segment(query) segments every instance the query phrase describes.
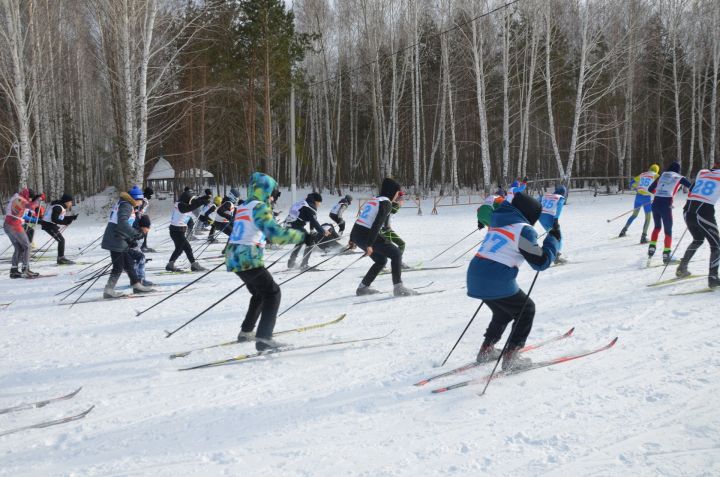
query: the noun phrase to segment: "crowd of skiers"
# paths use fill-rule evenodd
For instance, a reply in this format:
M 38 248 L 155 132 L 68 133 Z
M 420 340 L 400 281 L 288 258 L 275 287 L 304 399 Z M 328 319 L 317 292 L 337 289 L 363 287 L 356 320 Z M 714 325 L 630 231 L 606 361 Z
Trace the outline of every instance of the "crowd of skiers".
M 346 247 L 338 243 L 347 226 L 343 216 L 354 198 L 347 194 L 331 207 L 329 216 L 332 222 L 319 223 L 318 210 L 323 200 L 319 193 L 313 192 L 292 205 L 283 224 L 278 223 L 275 205 L 280 195 L 276 181 L 266 174 L 255 172 L 250 177 L 246 199 L 234 188 L 224 197 L 213 197 L 210 188 L 197 196 L 187 187 L 174 203 L 169 226 L 169 235 L 175 247 L 165 268 L 170 273 L 181 272 L 175 262 L 184 252 L 192 271 L 206 271 L 196 260 L 190 241 L 195 227 L 209 228 L 208 243 L 215 243 L 220 233 L 228 237 L 224 252 L 226 271 L 234 273 L 245 283 L 251 298 L 237 341 L 254 341 L 259 352 L 282 345 L 272 338 L 281 298 L 280 288 L 264 264 L 265 243 L 294 244 L 288 262 L 288 269 L 296 268 L 300 251 L 305 247 L 298 269 L 306 271 L 314 248 L 339 252 L 359 247 L 373 262 L 356 289 L 358 296 L 380 293 L 371 285 L 389 261 L 394 296 L 410 296 L 418 293 L 402 283 L 404 242 L 390 225 L 391 215 L 399 211 L 405 197 L 400 184 L 386 177 L 380 185 L 378 194 L 361 204 Z M 535 313 L 535 302 L 519 286 L 516 280 L 521 264 L 526 262 L 538 272 L 566 261 L 561 256 L 563 240 L 559 222 L 567 196 L 566 186 L 558 185 L 553 192 L 533 197 L 527 190 L 528 180 L 516 179 L 506 191 L 501 188 L 487 197 L 477 211 L 477 227 L 488 231 L 467 269 L 467 295 L 484 301 L 493 314 L 476 358 L 479 363 L 501 358 L 504 370 L 528 365 L 528 360 L 519 354 L 531 330 Z M 675 272 L 680 279 L 689 275 L 688 264 L 696 251 L 706 239 L 711 249 L 708 279 L 710 288 L 719 286 L 720 245 L 714 206 L 720 196 L 720 165 L 701 170 L 693 183 L 680 174 L 679 164 L 672 162 L 661 175 L 657 164 L 633 179 L 630 186 L 636 191 L 632 213 L 619 235 L 623 238 L 642 208 L 646 219 L 639 243 L 648 243 L 648 258 L 655 253 L 660 232 L 664 230 L 663 261 L 668 265 L 671 259 L 673 198 L 682 185 L 690 190 L 684 208 L 684 219 L 693 238 Z M 146 244 L 151 223 L 146 211 L 153 189 L 135 186 L 126 192 L 122 192 L 110 212 L 101 247 L 110 252 L 111 266 L 103 297 L 118 297 L 115 287 L 122 272 L 127 273 L 134 293 L 146 293 L 154 290 L 144 274 L 145 253 L 152 251 Z M 14 248 L 10 278 L 37 276 L 29 267 L 29 249 L 36 222 L 58 243 L 57 264 L 73 264 L 64 255 L 65 245 L 61 227 L 70 225 L 78 216 L 71 214 L 73 197 L 66 194 L 43 210 L 40 204 L 46 198 L 26 188 L 12 197 L 7 207 L 4 228 Z M 503 352 L 495 347 L 510 324 L 511 330 Z M 542 243 L 534 226 L 539 221 L 546 235 Z M 647 234 L 651 215 L 655 224 L 648 241 Z

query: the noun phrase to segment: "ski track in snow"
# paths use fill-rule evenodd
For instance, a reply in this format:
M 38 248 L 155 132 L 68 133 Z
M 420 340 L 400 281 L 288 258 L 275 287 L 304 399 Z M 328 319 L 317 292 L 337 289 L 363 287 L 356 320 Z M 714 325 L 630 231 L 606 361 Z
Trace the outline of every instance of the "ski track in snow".
M 663 268 L 644 269 L 646 248 L 628 246 L 639 238 L 643 218 L 637 218 L 627 239 L 611 240 L 625 221 L 605 222 L 632 206 L 632 195 L 601 197 L 573 193 L 561 219 L 567 264 L 541 273 L 532 295 L 538 309 L 529 344 L 576 325 L 574 337 L 527 354 L 536 360 L 592 348 L 620 336 L 614 349 L 588 358 L 493 381 L 484 397 L 476 396 L 483 386 L 471 386 L 435 396 L 430 389 L 489 372 L 489 365 L 417 388 L 411 384 L 434 373 L 479 303 L 465 295 L 465 268 L 407 273 L 405 284 L 447 290 L 440 294 L 354 305 L 354 290 L 371 261 L 362 260 L 277 321 L 276 330 L 317 323 L 348 313 L 346 320 L 326 328 L 279 337 L 280 341 L 302 344 L 376 336 L 397 330 L 384 341 L 274 355 L 226 366 L 180 373 L 177 368 L 253 351 L 251 344 L 219 348 L 170 361 L 168 354 L 235 338 L 250 295 L 244 289 L 168 340 L 162 331 L 179 325 L 242 282 L 221 268 L 182 294 L 137 318 L 135 314 L 163 297 L 58 306 L 54 294 L 73 285 L 79 266 L 56 268 L 53 261 L 40 261 L 35 270 L 59 276 L 31 281 L 8 279 L 9 263 L 0 263 L 0 303 L 14 302 L 0 312 L 0 408 L 56 396 L 84 386 L 76 398 L 39 408 L 0 416 L 0 431 L 79 412 L 94 403 L 97 408 L 82 421 L 0 437 L 0 475 L 127 475 L 440 476 L 480 475 L 547 476 L 669 475 L 720 476 L 720 411 L 716 408 L 720 384 L 720 324 L 717 319 L 717 296 L 710 294 L 670 297 L 669 293 L 706 286 L 703 280 L 649 289 Z M 410 207 L 392 218 L 395 228 L 408 244 L 405 262 L 445 265 L 485 233 L 476 233 L 434 262 L 428 259 L 475 226 L 475 205 L 440 209 L 440 215 L 431 215 L 428 201 L 421 217 Z M 65 232 L 70 258 L 105 229 L 100 212 L 83 216 Z M 490 316 L 485 307 L 447 364 L 448 370 L 474 358 Z M 283 287 L 281 311 L 336 272 L 307 273 Z M 160 249 L 150 267 L 164 266 L 171 249 L 165 227 L 151 232 L 149 245 Z M 199 275 L 149 275 L 152 280 L 173 290 Z M 150 213 L 156 223 L 167 220 L 170 202 L 153 200 Z M 689 268 L 706 275 L 709 249 L 704 244 Z M 684 229 L 681 207 L 685 198 L 676 199 L 673 248 Z M 535 273 L 525 263 L 518 279 L 526 291 Z M 80 257 L 83 262 L 96 262 L 107 253 L 98 248 Z M 358 257 L 335 258 L 325 266 L 337 270 Z M 324 223 L 334 198 L 327 196 L 318 216 Z M 391 276 L 379 276 L 376 287 L 391 292 Z M 106 280 L 104 276 L 83 299 L 98 297 Z M 217 256 L 223 244 L 212 245 L 202 256 Z M 48 236 L 38 230 L 35 243 L 42 245 Z M 677 253 L 681 255 L 691 240 L 686 236 Z M 676 266 L 669 266 L 664 278 L 672 277 Z M 315 253 L 311 264 L 327 258 Z M 10 243 L 3 234 L 0 248 Z

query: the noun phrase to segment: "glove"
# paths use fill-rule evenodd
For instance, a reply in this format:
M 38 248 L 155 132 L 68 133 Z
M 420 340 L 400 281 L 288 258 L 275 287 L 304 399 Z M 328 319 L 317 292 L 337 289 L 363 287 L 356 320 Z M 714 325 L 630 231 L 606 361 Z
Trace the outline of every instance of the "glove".
M 548 235 L 553 237 L 557 240 L 560 241 L 562 237 L 560 229 L 559 222 L 556 220 L 553 225 L 551 229 L 548 233 Z
M 67 217 L 70 219 L 70 223 L 71 223 L 77 219 L 78 217 L 78 215 L 72 215 Z
M 136 240 L 132 240 L 127 242 L 130 249 L 131 248 L 136 248 L 138 244 Z
M 479 221 L 477 222 L 478 230 L 482 230 L 485 226 L 482 222 Z

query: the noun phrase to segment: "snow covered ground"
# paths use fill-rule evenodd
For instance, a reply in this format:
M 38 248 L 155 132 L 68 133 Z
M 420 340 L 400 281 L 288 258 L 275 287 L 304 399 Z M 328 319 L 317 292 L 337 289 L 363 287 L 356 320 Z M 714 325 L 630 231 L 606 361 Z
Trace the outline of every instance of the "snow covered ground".
M 0 437 L 0 475 L 148 475 L 339 476 L 497 475 L 590 476 L 631 475 L 720 476 L 720 326 L 717 294 L 669 295 L 706 286 L 704 279 L 649 289 L 663 268 L 645 268 L 645 247 L 636 245 L 642 224 L 636 220 L 627 239 L 613 240 L 625 219 L 607 225 L 606 220 L 631 208 L 631 195 L 603 197 L 573 194 L 561 220 L 569 264 L 542 272 L 532 293 L 538 309 L 529 343 L 576 326 L 574 337 L 527 354 L 536 360 L 591 349 L 619 335 L 616 348 L 587 358 L 492 382 L 485 397 L 476 396 L 482 386 L 472 386 L 437 395 L 429 393 L 435 386 L 415 387 L 411 384 L 434 373 L 479 303 L 465 295 L 465 269 L 472 252 L 460 261 L 462 268 L 406 273 L 404 282 L 444 293 L 358 304 L 353 292 L 371 260 L 363 258 L 327 286 L 278 320 L 277 330 L 325 321 L 347 312 L 346 320 L 327 328 L 283 337 L 285 342 L 301 344 L 393 334 L 381 341 L 276 355 L 216 368 L 178 373 L 180 367 L 254 351 L 250 344 L 215 349 L 170 361 L 168 354 L 235 338 L 250 295 L 242 290 L 170 339 L 162 331 L 176 327 L 242 282 L 222 268 L 195 286 L 139 318 L 133 312 L 157 301 L 159 297 L 63 306 L 54 294 L 71 286 L 81 265 L 57 269 L 52 261 L 41 261 L 36 271 L 59 276 L 31 281 L 8 279 L 8 262 L 0 262 L 0 303 L 13 303 L 0 309 L 0 408 L 66 393 L 83 386 L 76 398 L 35 409 L 0 415 L 0 431 L 80 412 L 93 404 L 97 407 L 82 421 Z M 429 202 L 422 217 L 409 208 L 394 217 L 395 228 L 408 243 L 406 262 L 423 262 L 474 228 L 476 206 L 445 208 L 431 216 Z M 66 232 L 69 256 L 103 232 L 105 196 L 82 206 L 97 213 L 77 220 Z M 358 255 L 332 259 L 320 273 L 309 273 L 283 287 L 283 309 L 354 260 Z M 456 367 L 474 358 L 490 316 L 484 308 L 445 368 Z M 165 228 L 153 231 L 149 245 L 159 248 L 148 268 L 163 267 L 171 249 Z M 166 289 L 176 289 L 196 275 L 151 275 Z M 482 237 L 479 232 L 431 264 L 446 264 Z M 153 201 L 151 213 L 157 224 L 168 219 L 169 201 Z M 708 248 L 704 245 L 689 268 L 706 275 Z M 490 372 L 488 365 L 437 383 L 443 385 Z M 675 212 L 675 240 L 683 233 L 680 197 Z M 526 264 L 521 271 L 520 283 L 527 291 L 534 274 Z M 99 260 L 106 254 L 98 248 L 78 259 L 84 263 Z M 375 283 L 380 290 L 392 290 L 387 274 Z M 101 296 L 103 278 L 83 299 Z M 328 196 L 319 215 L 324 219 L 333 203 Z M 35 242 L 40 246 L 48 237 L 39 231 Z M 218 255 L 219 244 L 203 256 Z M 276 272 L 276 280 L 292 275 Z M 0 250 L 9 243 L 3 234 Z M 312 262 L 326 258 L 317 253 Z

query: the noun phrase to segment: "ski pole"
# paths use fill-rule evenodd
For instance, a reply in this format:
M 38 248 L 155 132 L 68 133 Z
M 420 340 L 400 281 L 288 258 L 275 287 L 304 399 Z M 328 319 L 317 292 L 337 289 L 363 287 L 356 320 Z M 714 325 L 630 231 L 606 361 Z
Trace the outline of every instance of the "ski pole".
M 102 274 L 97 274 L 96 278 L 95 278 L 85 290 L 70 306 L 71 309 L 92 287 L 104 274 L 105 273 Z M 109 266 L 108 267 L 109 269 L 110 265 L 114 267 L 116 260 L 113 260 Z M 118 255 L 117 260 L 121 259 L 123 255 Z
M 39 256 L 37 253 L 32 257 L 30 258 L 34 261 L 32 262 L 37 262 L 49 250 L 52 244 L 50 242 L 56 238 L 52 237 L 46 242 L 47 247 L 43 250 L 41 247 L 41 253 L 39 250 Z M 57 232 L 61 235 L 66 230 L 68 226 L 64 226 Z
M 56 296 L 63 293 L 67 292 L 66 296 L 62 297 L 59 301 L 63 301 L 68 298 L 74 293 L 81 288 L 86 284 L 92 280 L 108 274 L 108 270 L 112 264 L 108 264 L 108 265 L 99 270 L 89 278 L 74 286 L 70 288 L 56 294 Z
M 607 219 L 607 223 L 608 223 L 612 222 L 629 214 L 634 212 L 635 211 L 640 209 L 640 207 L 636 208 L 634 208 L 626 212 L 611 219 Z
M 442 255 L 464 240 L 477 231 L 476 227 L 468 234 L 441 252 L 429 260 L 430 262 L 434 260 Z
M 247 284 L 243 283 L 202 311 L 176 329 L 170 332 L 166 330 L 166 338 L 170 337 L 213 308 L 246 285 Z M 344 252 L 344 249 L 343 251 L 317 264 L 278 284 L 280 286 L 300 276 L 327 261 Z M 270 268 L 277 263 L 294 249 L 291 249 L 269 265 L 266 269 Z
M 500 354 L 498 357 L 481 393 L 479 393 L 479 396 L 483 396 L 492 380 L 498 366 L 505 353 L 519 322 L 523 317 L 523 313 L 530 299 L 531 294 L 537 279 L 539 275 L 539 271 L 537 271 L 528 292 L 524 303 L 520 311 L 513 324 L 513 326 Z
M 86 252 L 90 247 L 101 239 L 103 238 L 104 234 L 101 234 L 100 236 L 95 239 L 87 245 L 81 249 L 77 256 L 79 256 Z
M 444 366 L 453 352 L 476 317 L 484 304 L 484 301 L 482 301 L 478 307 L 470 320 L 463 331 L 458 339 L 440 366 L 440 367 Z
M 362 255 L 349 264 L 320 285 L 290 306 L 280 313 L 278 317 L 282 316 L 284 314 L 303 301 L 318 290 L 335 278 L 348 269 L 348 268 L 356 263 L 366 255 Z
M 666 270 L 670 263 L 670 261 L 675 254 L 679 246 L 688 230 L 688 228 L 686 228 L 677 243 L 674 250 L 672 252 L 668 261 L 665 265 L 658 280 L 659 281 L 661 280 Z
M 469 252 L 480 245 L 483 242 L 481 241 L 472 246 L 472 247 L 461 254 L 452 261 L 450 262 L 451 264 L 456 262 L 458 260 L 463 257 Z
M 143 314 L 153 308 L 176 295 L 190 286 L 196 283 L 218 269 L 226 263 L 222 262 L 213 268 L 194 280 L 190 282 L 171 294 L 164 298 L 142 311 L 138 312 L 136 310 L 136 316 L 139 316 Z
M 85 271 L 106 260 L 110 257 L 108 256 L 107 256 L 103 258 L 89 265 L 88 265 L 76 273 L 79 275 Z M 91 274 L 87 274 L 87 275 L 78 278 L 82 280 Z M 90 272 L 93 273 L 95 272 Z

